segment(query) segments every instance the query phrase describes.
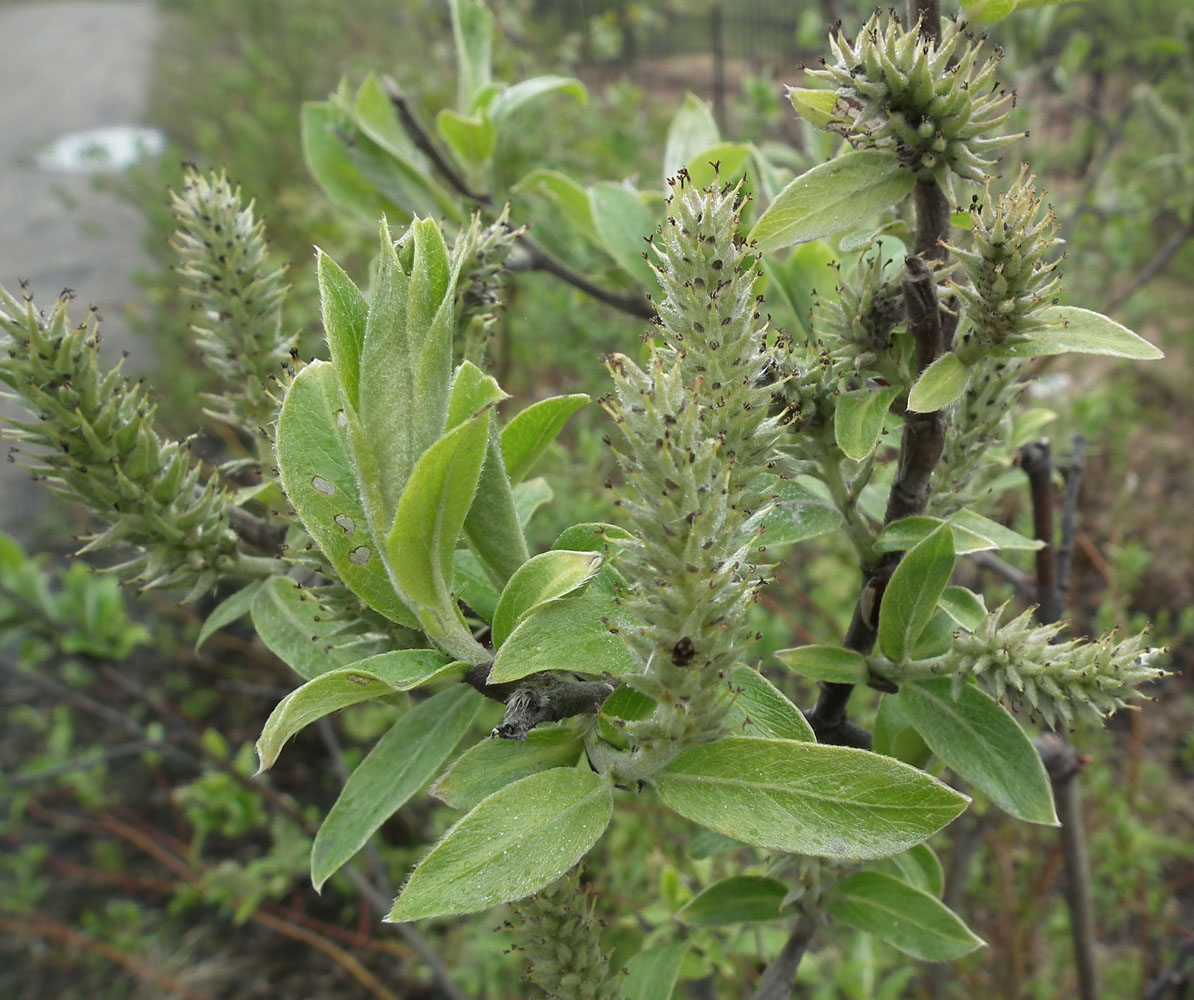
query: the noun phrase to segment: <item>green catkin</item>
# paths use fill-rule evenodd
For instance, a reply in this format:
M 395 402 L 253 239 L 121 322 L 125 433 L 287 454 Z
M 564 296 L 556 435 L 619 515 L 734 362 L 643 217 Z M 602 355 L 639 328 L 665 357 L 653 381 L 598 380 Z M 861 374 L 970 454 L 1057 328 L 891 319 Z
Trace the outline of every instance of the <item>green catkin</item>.
M 176 269 L 182 290 L 195 299 L 196 320 L 191 326 L 199 352 L 206 366 L 222 380 L 220 392 L 206 397 L 211 415 L 254 433 L 262 461 L 272 459 L 272 426 L 279 403 L 271 388 L 273 381 L 284 378 L 298 335 L 283 333 L 282 306 L 288 290 L 286 267 L 274 265 L 269 257 L 263 223 L 255 217 L 252 203 L 244 206 L 239 188 L 234 189 L 221 172 L 204 175 L 187 167 L 182 193 L 172 193 L 172 207 L 179 226 L 170 243 L 180 258 Z
M 993 697 L 1030 710 L 1051 727 L 1070 725 L 1076 715 L 1098 721 L 1144 697 L 1137 687 L 1163 676 L 1165 671 L 1151 664 L 1168 650 L 1145 646 L 1145 632 L 1121 640 L 1113 631 L 1093 641 L 1073 640 L 1060 643 L 1053 642 L 1064 624 L 1037 625 L 1032 621 L 1032 609 L 1009 621 L 1003 623 L 1003 607 L 991 614 L 973 633 L 959 632 L 950 653 L 944 659 L 942 673 L 954 675 L 955 698 L 970 676 Z
M 1025 134 L 989 135 L 1006 121 L 1014 105 L 1014 96 L 998 87 L 994 77 L 1000 53 L 983 54 L 983 40 L 975 40 L 954 20 L 943 20 L 938 41 L 926 40 L 916 24 L 906 28 L 894 13 L 873 15 L 853 41 L 840 32 L 829 39 L 834 58 L 821 69 L 808 70 L 809 75 L 827 79 L 836 86 L 837 104 L 829 127 L 843 135 L 855 148 L 892 150 L 904 166 L 919 177 L 949 185 L 953 176 L 980 182 L 995 160 L 985 154 Z
M 620 977 L 609 970 L 608 954 L 602 951 L 600 943 L 600 922 L 595 913 L 595 898 L 579 886 L 580 871 L 578 867 L 534 896 L 513 905 L 519 921 L 511 927 L 521 938 L 514 948 L 522 954 L 527 966 L 524 978 L 539 987 L 547 996 L 556 1000 L 616 1000 L 620 995 Z
M 606 360 L 616 391 L 603 402 L 625 437 L 618 456 L 629 491 L 618 500 L 630 518 L 638 542 L 628 547 L 621 565 L 631 585 L 626 602 L 641 625 L 623 632 L 641 671 L 625 683 L 656 702 L 652 715 L 624 726 L 631 748 L 615 769 L 624 775 L 635 771 L 635 757 L 654 761 L 648 771 L 688 745 L 714 740 L 724 731 L 726 707 L 732 696 L 725 677 L 751 641 L 745 618 L 766 575 L 765 541 L 757 524 L 771 502 L 769 464 L 788 415 L 772 405 L 785 377 L 786 341 L 769 335 L 753 285 L 758 276 L 756 256 L 736 233 L 742 196 L 739 187 L 694 191 L 683 171 L 675 183 L 668 221 L 651 241 L 651 256 L 664 293 L 658 307 L 658 337 L 643 368 L 621 354 Z
M 141 552 L 118 570 L 144 587 L 187 587 L 193 595 L 205 591 L 222 575 L 254 575 L 250 560 L 238 553 L 237 538 L 229 526 L 230 496 L 210 478 L 204 482 L 199 464 L 189 458 L 188 443 L 161 438 L 152 426 L 155 407 L 141 386 L 120 375 L 120 366 L 103 372 L 99 366 L 97 318 L 93 310 L 86 323 L 72 325 L 67 312 L 68 296 L 59 296 L 47 317 L 38 311 L 29 297 L 20 300 L 0 287 L 0 380 L 36 419 L 7 421 L 6 436 L 37 449 L 34 473 L 50 490 L 87 507 L 111 527 L 90 539 L 85 551 L 122 542 Z

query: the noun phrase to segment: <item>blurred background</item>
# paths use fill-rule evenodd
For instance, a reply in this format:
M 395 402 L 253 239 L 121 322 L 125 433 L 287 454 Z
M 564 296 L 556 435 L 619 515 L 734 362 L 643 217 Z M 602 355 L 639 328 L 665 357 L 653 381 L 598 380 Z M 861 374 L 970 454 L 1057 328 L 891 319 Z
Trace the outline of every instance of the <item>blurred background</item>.
M 392 718 L 384 704 L 346 710 L 335 723 L 345 757 L 335 766 L 315 729 L 298 737 L 267 782 L 249 781 L 260 724 L 294 680 L 248 630 L 219 633 L 197 654 L 192 645 L 210 601 L 184 607 L 123 591 L 65 558 L 88 525 L 78 511 L 35 488 L 19 464 L 1 464 L 0 569 L 0 997 L 61 999 L 441 997 L 420 958 L 338 876 L 316 897 L 306 876 L 311 822 L 333 802 L 340 780 Z M 1172 645 L 1171 676 L 1152 690 L 1153 702 L 1071 737 L 1089 759 L 1082 780 L 1105 996 L 1176 1000 L 1194 992 L 1194 708 L 1190 687 L 1194 629 L 1194 358 L 1190 357 L 1194 307 L 1194 11 L 1185 0 L 1095 0 L 1019 12 L 990 28 L 1028 138 L 1004 154 L 1003 174 L 1029 160 L 1067 239 L 1066 301 L 1105 312 L 1165 349 L 1165 362 L 1138 365 L 1094 358 L 1047 359 L 1033 401 L 1056 415 L 1045 431 L 1062 457 L 1077 432 L 1087 441 L 1070 604 L 1075 635 L 1154 622 L 1153 643 Z M 304 358 L 321 350 L 312 248 L 319 245 L 354 274 L 366 274 L 376 223 L 334 206 L 305 168 L 299 108 L 373 72 L 391 74 L 428 122 L 456 93 L 451 26 L 442 0 L 45 0 L 0 4 L 0 283 L 26 282 L 43 303 L 66 289 L 103 313 L 105 353 L 154 385 L 162 427 L 179 438 L 196 432 L 196 393 L 211 387 L 187 334 L 191 308 L 175 290 L 168 191 L 181 185 L 181 162 L 226 170 L 265 218 L 274 255 L 292 264 L 286 323 L 301 331 Z M 508 178 L 545 164 L 586 182 L 633 179 L 657 188 L 667 125 L 689 92 L 707 102 L 724 138 L 753 143 L 792 173 L 824 158 L 783 94 L 825 50 L 826 26 L 840 18 L 852 34 L 873 7 L 856 1 L 496 0 L 495 79 L 554 73 L 580 77 L 590 96 L 524 119 L 497 157 Z M 937 972 L 862 936 L 825 931 L 801 968 L 802 997 L 1054 998 L 1075 995 L 1055 831 L 1017 824 L 986 806 L 936 838 L 959 910 L 991 946 Z M 642 324 L 540 273 L 518 274 L 492 351 L 501 384 L 521 402 L 561 391 L 605 392 L 601 354 L 634 348 Z M 688 830 L 642 802 L 639 816 L 610 830 L 592 864 L 614 946 L 626 921 L 664 922 L 685 897 Z M 841 636 L 857 583 L 843 549 L 817 541 L 784 566 L 758 611 L 762 650 Z M 557 496 L 535 525 L 542 545 L 570 522 L 609 519 L 608 497 L 594 487 L 612 471 L 600 410 L 588 406 L 541 467 Z M 468 997 L 528 996 L 496 911 L 423 929 Z M 382 851 L 394 884 L 451 814 L 422 796 L 386 824 Z M 543 243 L 599 282 L 629 290 L 626 276 L 552 225 L 552 205 L 528 192 L 513 209 Z M 679 986 L 677 996 L 726 996 L 752 950 L 706 931 L 699 942 L 721 978 Z M 1027 525 L 1024 490 L 1007 493 L 993 516 Z M 785 688 L 803 705 L 816 696 L 787 678 Z M 226 441 L 199 442 L 216 456 Z

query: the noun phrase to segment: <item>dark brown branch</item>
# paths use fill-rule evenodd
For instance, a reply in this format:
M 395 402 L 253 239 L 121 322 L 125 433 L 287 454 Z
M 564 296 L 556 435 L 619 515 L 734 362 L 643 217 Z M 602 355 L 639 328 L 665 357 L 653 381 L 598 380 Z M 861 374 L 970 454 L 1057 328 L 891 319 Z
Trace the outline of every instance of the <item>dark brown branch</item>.
M 1035 583 L 1029 575 L 1008 563 L 990 551 L 977 551 L 967 556 L 977 568 L 991 573 L 1011 585 L 1018 598 L 1028 603 L 1035 601 Z
M 1069 590 L 1069 576 L 1077 530 L 1077 505 L 1082 477 L 1085 470 L 1085 438 L 1079 432 L 1073 436 L 1073 449 L 1071 458 L 1064 474 L 1065 484 L 1062 499 L 1061 524 L 1061 536 L 1057 548 L 1055 571 L 1057 589 L 1064 602 Z
M 492 736 L 508 739 L 525 740 L 528 732 L 541 723 L 557 721 L 577 715 L 597 712 L 616 686 L 608 681 L 585 681 L 569 680 L 550 674 L 539 674 L 520 682 L 491 684 L 486 680 L 493 663 L 483 663 L 471 667 L 464 676 L 464 680 L 487 697 L 506 704 L 506 711 L 502 721 L 493 731 Z
M 1035 553 L 1037 588 L 1037 619 L 1044 624 L 1055 622 L 1062 616 L 1064 609 L 1056 575 L 1053 519 L 1056 499 L 1052 475 L 1053 469 L 1050 445 L 1046 440 L 1027 445 L 1019 451 L 1018 460 L 1029 481 L 1036 539 L 1045 543 Z
M 796 974 L 804 953 L 808 946 L 815 930 L 815 922 L 812 917 L 804 916 L 799 919 L 780 953 L 764 972 L 755 991 L 750 1000 L 788 1000 L 792 995 Z
M 526 251 L 528 262 L 524 269 L 540 270 L 549 273 L 593 298 L 630 315 L 649 320 L 655 316 L 655 311 L 649 299 L 642 295 L 627 295 L 614 292 L 597 285 L 553 255 L 524 233 L 518 244 Z M 418 118 L 405 94 L 393 79 L 387 76 L 382 79 L 384 88 L 414 144 L 427 155 L 435 168 L 458 195 L 480 207 L 495 208 L 491 194 L 473 191 L 463 176 L 454 166 Z

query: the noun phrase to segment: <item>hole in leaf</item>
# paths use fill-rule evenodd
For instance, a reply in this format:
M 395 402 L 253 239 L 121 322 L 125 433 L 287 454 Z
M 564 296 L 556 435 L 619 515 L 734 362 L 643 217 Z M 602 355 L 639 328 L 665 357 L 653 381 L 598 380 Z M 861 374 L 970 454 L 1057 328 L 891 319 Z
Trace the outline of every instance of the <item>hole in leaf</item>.
M 331 481 L 319 476 L 313 476 L 311 482 L 312 488 L 318 492 L 327 496 L 333 496 L 336 491 L 336 487 Z
M 345 411 L 342 409 L 337 411 L 335 422 L 337 428 L 340 429 L 347 427 L 348 421 Z
M 372 554 L 371 549 L 367 546 L 358 546 L 349 553 L 349 560 L 354 564 L 360 566 L 366 565 L 370 559 Z
M 335 516 L 334 521 L 344 531 L 347 536 L 351 536 L 355 530 L 355 522 L 351 517 L 342 513 Z

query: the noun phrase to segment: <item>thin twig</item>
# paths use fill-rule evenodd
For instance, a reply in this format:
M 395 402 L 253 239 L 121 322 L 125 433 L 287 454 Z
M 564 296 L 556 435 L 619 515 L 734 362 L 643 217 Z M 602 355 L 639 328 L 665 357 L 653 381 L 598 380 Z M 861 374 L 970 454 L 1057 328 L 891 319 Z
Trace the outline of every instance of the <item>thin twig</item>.
M 999 557 L 992 552 L 983 550 L 971 553 L 967 557 L 977 568 L 991 573 L 1011 585 L 1017 597 L 1030 604 L 1035 598 L 1035 583 L 1029 575 Z
M 815 930 L 815 919 L 810 916 L 803 916 L 797 922 L 779 955 L 766 969 L 755 991 L 750 1000 L 790 1000 L 798 968 Z
M 1077 531 L 1077 507 L 1082 477 L 1085 470 L 1085 439 L 1081 433 L 1075 433 L 1072 440 L 1072 454 L 1064 473 L 1065 485 L 1063 492 L 1060 529 L 1061 535 L 1057 548 L 1055 571 L 1058 591 L 1062 596 L 1064 602 L 1069 590 L 1069 577 Z
M 1036 597 L 1037 605 L 1036 618 L 1043 624 L 1050 624 L 1061 618 L 1064 610 L 1056 572 L 1053 520 L 1056 501 L 1053 479 L 1053 468 L 1050 443 L 1045 440 L 1025 445 L 1018 454 L 1018 462 L 1029 480 L 1031 502 L 1034 522 L 1035 538 L 1043 544 L 1035 553 L 1037 593 Z
M 1104 304 L 1103 311 L 1107 313 L 1115 312 L 1128 298 L 1134 295 L 1165 270 L 1183 247 L 1194 235 L 1194 214 L 1190 219 L 1175 232 L 1156 252 L 1125 287 L 1115 294 Z
M 546 250 L 525 233 L 519 239 L 519 244 L 526 253 L 526 263 L 522 269 L 546 271 L 593 298 L 630 315 L 649 320 L 655 317 L 655 310 L 649 299 L 640 294 L 621 294 L 597 285 Z M 428 158 L 447 183 L 457 194 L 478 207 L 495 208 L 491 194 L 473 190 L 461 173 L 457 170 L 419 119 L 402 89 L 390 76 L 382 78 L 383 86 L 412 141 Z

